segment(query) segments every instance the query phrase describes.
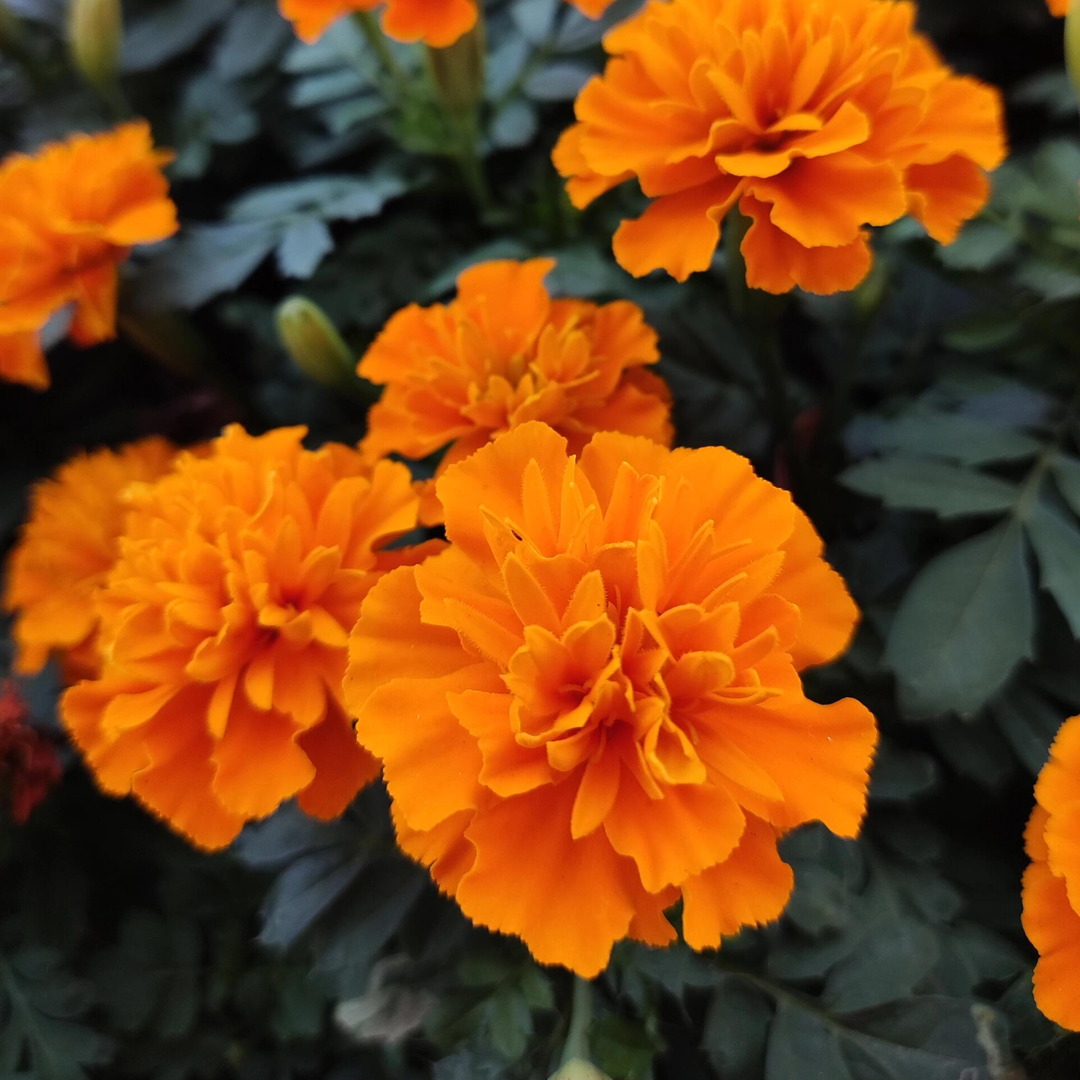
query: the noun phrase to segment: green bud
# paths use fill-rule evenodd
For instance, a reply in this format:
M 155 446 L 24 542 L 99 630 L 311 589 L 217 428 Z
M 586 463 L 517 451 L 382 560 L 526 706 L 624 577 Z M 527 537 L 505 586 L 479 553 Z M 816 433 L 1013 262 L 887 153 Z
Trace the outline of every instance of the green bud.
M 1065 41 L 1066 67 L 1074 88 L 1080 97 L 1080 0 L 1072 0 L 1065 22 Z
M 579 1058 L 575 1058 L 564 1064 L 549 1080 L 610 1080 L 610 1078 L 594 1065 L 587 1061 Z
M 324 312 L 310 300 L 301 296 L 291 296 L 281 303 L 276 312 L 276 322 L 279 337 L 284 347 L 300 369 L 310 378 L 321 385 L 337 389 L 357 382 L 355 373 L 356 359 Z
M 123 26 L 120 0 L 71 0 L 68 13 L 69 46 L 74 65 L 86 80 L 101 93 L 108 95 L 114 91 L 117 83 L 120 55 L 123 37 Z

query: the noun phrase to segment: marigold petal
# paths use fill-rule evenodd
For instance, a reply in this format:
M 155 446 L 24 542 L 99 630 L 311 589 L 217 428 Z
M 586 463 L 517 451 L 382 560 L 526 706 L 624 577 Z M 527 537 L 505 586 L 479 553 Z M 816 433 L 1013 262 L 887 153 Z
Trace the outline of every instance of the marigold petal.
M 635 859 L 645 890 L 655 893 L 670 885 L 680 885 L 689 877 L 726 859 L 736 847 L 745 827 L 745 818 L 736 801 L 724 787 L 707 784 L 664 785 L 662 799 L 651 799 L 636 781 L 627 778 L 619 787 L 617 797 L 604 822 L 606 834 L 616 852 Z
M 771 222 L 769 205 L 746 196 L 740 203 L 740 209 L 754 220 L 742 242 L 741 249 L 746 265 L 748 286 L 778 295 L 786 293 L 796 286 L 810 293 L 826 295 L 855 288 L 870 272 L 872 257 L 866 234 L 861 234 L 851 243 L 838 246 L 806 247 Z
M 839 247 L 853 243 L 860 238 L 864 225 L 887 225 L 899 219 L 908 207 L 900 172 L 890 163 L 871 163 L 852 151 L 823 158 L 798 160 L 778 178 L 746 180 L 745 191 L 760 201 L 772 204 L 770 219 L 773 225 L 805 247 Z
M 575 841 L 569 829 L 575 790 L 573 783 L 543 786 L 523 795 L 495 802 L 477 813 L 465 833 L 476 852 L 474 865 L 458 884 L 456 897 L 464 913 L 474 921 L 498 931 L 520 936 L 540 963 L 560 963 L 585 978 L 595 977 L 606 966 L 613 943 L 625 936 L 635 913 L 635 894 L 627 880 L 628 861 L 619 858 L 600 830 Z
M 359 746 L 351 723 L 337 707 L 331 707 L 322 721 L 297 737 L 297 744 L 315 768 L 315 778 L 297 796 L 298 805 L 309 815 L 325 820 L 334 818 L 343 813 L 360 789 L 379 775 L 380 763 Z
M 41 347 L 38 330 L 10 333 L 0 333 L 0 379 L 24 384 L 38 390 L 48 389 L 51 381 L 43 350 Z
M 1053 1021 L 1070 1030 L 1080 1031 L 1080 914 L 1071 906 L 1064 880 L 1054 876 L 1046 863 L 1035 862 L 1026 871 L 1023 882 L 1023 926 L 1029 938 L 1041 954 L 1034 975 L 1035 1000 L 1040 1010 Z
M 475 25 L 477 18 L 476 0 L 389 0 L 381 22 L 387 35 L 402 42 L 424 41 L 428 45 L 435 48 L 444 48 L 450 46 Z
M 967 157 L 955 155 L 939 163 L 911 166 L 904 175 L 911 215 L 922 223 L 932 238 L 943 244 L 950 244 L 955 240 L 962 225 L 977 215 L 987 203 L 990 190 L 989 181 L 981 168 Z
M 614 255 L 621 266 L 637 278 L 657 269 L 664 269 L 677 280 L 685 281 L 691 273 L 706 270 L 710 265 L 721 235 L 721 222 L 740 194 L 740 182 L 734 178 L 723 178 L 711 183 L 655 199 L 638 219 L 621 222 L 613 240 Z
M 786 698 L 758 706 L 725 707 L 715 720 L 723 732 L 746 754 L 762 766 L 780 788 L 785 800 L 771 811 L 768 818 L 777 827 L 788 828 L 817 819 L 839 836 L 857 836 L 865 812 L 867 775 L 877 741 L 875 720 L 862 703 L 846 698 L 829 706 Z
M 752 816 L 748 816 L 745 830 L 737 848 L 726 860 L 683 882 L 683 933 L 688 944 L 694 949 L 719 948 L 723 937 L 737 934 L 743 927 L 761 925 L 778 919 L 787 905 L 794 885 L 794 876 L 790 867 L 780 859 L 776 845 L 776 834 L 771 826 Z

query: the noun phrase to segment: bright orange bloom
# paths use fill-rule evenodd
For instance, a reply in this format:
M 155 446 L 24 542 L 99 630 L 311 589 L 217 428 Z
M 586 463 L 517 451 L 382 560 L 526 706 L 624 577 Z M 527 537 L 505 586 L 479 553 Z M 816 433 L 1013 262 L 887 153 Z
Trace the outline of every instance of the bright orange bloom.
M 293 23 L 297 35 L 309 43 L 318 39 L 329 26 L 345 15 L 356 12 L 370 12 L 386 4 L 382 20 L 383 31 L 390 37 L 401 42 L 422 42 L 433 47 L 441 48 L 450 46 L 475 26 L 477 19 L 477 0 L 278 0 L 282 15 Z M 599 18 L 613 0 L 570 0 L 582 13 L 592 18 Z
M 206 457 L 181 452 L 167 477 L 136 492 L 116 563 L 99 598 L 104 665 L 100 677 L 67 690 L 62 703 L 63 720 L 104 790 L 117 795 L 130 793 L 198 846 L 211 849 L 228 845 L 247 819 L 264 817 L 293 795 L 306 812 L 324 818 L 339 814 L 379 767 L 358 746 L 341 706 L 347 633 L 358 617 L 362 599 L 385 570 L 422 557 L 431 547 L 383 552 L 384 545 L 415 527 L 418 502 L 407 467 L 386 460 L 369 467 L 356 450 L 334 443 L 312 452 L 301 447 L 305 428 L 280 429 L 256 438 L 234 425 L 212 444 Z
M 134 121 L 102 135 L 74 135 L 65 142 L 47 145 L 36 156 L 12 155 L 0 163 L 0 378 L 43 389 L 49 385 L 49 376 L 38 333 L 53 314 L 70 303 L 75 307 L 69 337 L 81 347 L 114 338 L 118 269 L 133 245 L 160 241 L 177 231 L 176 207 L 168 197 L 168 183 L 161 169 L 172 155 L 153 148 L 149 124 Z
M 1069 1030 L 1080 1031 L 1080 715 L 1065 721 L 1036 786 L 1037 805 L 1027 831 L 1027 850 L 1032 862 L 1024 877 L 1023 922 L 1026 933 L 1041 956 L 1034 975 L 1035 999 L 1042 1013 Z
M 804 696 L 799 670 L 834 658 L 848 644 L 858 613 L 840 578 L 823 560 L 821 540 L 786 492 L 755 476 L 747 460 L 723 448 L 669 450 L 641 438 L 602 432 L 575 459 L 561 436 L 542 423 L 520 426 L 450 469 L 438 483 L 451 547 L 422 564 L 388 574 L 369 594 L 351 638 L 345 689 L 361 743 L 382 760 L 400 843 L 476 923 L 522 937 L 536 958 L 592 977 L 605 967 L 613 943 L 627 936 L 660 946 L 675 936 L 662 912 L 682 896 L 684 937 L 696 949 L 719 946 L 722 935 L 779 917 L 789 897 L 793 875 L 777 854 L 777 834 L 816 819 L 844 837 L 858 834 L 865 807 L 868 769 L 876 739 L 875 718 L 854 699 L 821 706 Z
M 116 559 L 126 510 L 125 494 L 132 484 L 157 480 L 167 469 L 176 451 L 166 440 L 153 437 L 115 451 L 104 449 L 74 457 L 33 488 L 28 518 L 9 560 L 3 607 L 16 615 L 12 635 L 17 648 L 15 670 L 28 675 L 41 670 L 51 653 L 60 653 L 73 677 L 81 678 L 94 673 L 98 665 L 95 596 Z
M 1068 13 L 1071 0 L 1047 0 L 1051 15 L 1065 17 Z
M 639 14 L 608 33 L 604 44 L 614 58 L 581 92 L 576 103 L 577 122 L 562 135 L 553 157 L 575 205 L 583 208 L 609 189 L 633 177 L 652 201 L 640 219 L 622 222 L 614 237 L 614 252 L 622 267 L 639 276 L 661 267 L 680 280 L 711 265 L 724 217 L 736 206 L 752 223 L 741 245 L 750 286 L 781 294 L 796 286 L 823 295 L 855 287 L 872 266 L 866 225 L 884 226 L 910 212 L 940 243 L 949 243 L 988 200 L 987 171 L 998 167 L 1006 152 L 1000 95 L 974 79 L 953 75 L 924 36 L 914 31 L 915 4 L 899 0 L 653 0 Z
M 571 452 L 578 453 L 596 431 L 615 430 L 671 445 L 670 396 L 665 383 L 645 368 L 658 360 L 657 338 L 637 306 L 624 300 L 601 306 L 579 300 L 551 300 L 542 282 L 556 263 L 548 258 L 525 261 L 495 261 L 474 266 L 459 276 L 457 298 L 449 304 L 424 308 L 413 304 L 394 315 L 359 363 L 358 374 L 387 388 L 370 412 L 364 450 L 376 456 L 393 451 L 414 458 L 424 457 L 452 444 L 439 469 L 463 459 L 501 433 L 535 419 L 549 424 L 569 440 Z

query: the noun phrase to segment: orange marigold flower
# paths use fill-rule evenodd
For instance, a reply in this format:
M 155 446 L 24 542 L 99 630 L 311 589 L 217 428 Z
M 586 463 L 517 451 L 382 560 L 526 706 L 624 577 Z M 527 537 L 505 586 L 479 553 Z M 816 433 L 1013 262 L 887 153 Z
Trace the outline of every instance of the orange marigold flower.
M 126 510 L 125 494 L 133 483 L 154 481 L 166 471 L 176 450 L 164 439 L 150 438 L 116 450 L 104 449 L 77 455 L 32 490 L 28 517 L 9 560 L 2 606 L 15 615 L 12 634 L 17 650 L 15 670 L 28 675 L 40 671 L 51 653 L 61 654 L 72 679 L 93 675 L 98 665 L 95 597 L 116 559 Z
M 940 243 L 949 243 L 988 200 L 987 171 L 998 167 L 1006 153 L 1000 95 L 974 79 L 956 76 L 940 59 L 928 39 L 914 30 L 915 4 L 900 0 L 652 0 L 641 12 L 606 35 L 605 46 L 614 58 L 581 92 L 576 103 L 577 122 L 562 135 L 553 157 L 575 205 L 583 208 L 607 190 L 633 177 L 652 201 L 640 219 L 622 222 L 613 239 L 619 264 L 638 277 L 660 267 L 679 280 L 710 266 L 725 216 L 736 206 L 752 222 L 741 245 L 749 286 L 781 294 L 797 286 L 817 294 L 852 289 L 872 266 L 866 226 L 884 226 L 911 212 Z
M 177 231 L 176 208 L 168 196 L 168 183 L 161 170 L 172 155 L 153 148 L 149 124 L 134 121 L 102 135 L 76 135 L 61 143 L 50 144 L 33 157 L 15 154 L 0 162 L 0 377 L 42 389 L 49 385 L 49 374 L 39 340 L 39 332 L 53 314 L 70 303 L 75 306 L 69 337 L 83 348 L 114 337 L 118 268 L 135 244 L 158 242 Z
M 296 795 L 303 810 L 318 817 L 335 817 L 379 768 L 358 745 L 341 705 L 348 630 L 357 620 L 362 599 L 385 570 L 423 556 L 428 549 L 380 550 L 416 525 L 418 501 L 406 466 L 385 460 L 370 467 L 356 450 L 333 443 L 313 452 L 302 447 L 305 428 L 280 429 L 256 438 L 235 425 L 214 441 L 205 457 L 181 452 L 168 476 L 135 492 L 116 564 L 99 596 L 104 663 L 100 676 L 65 692 L 61 717 L 105 791 L 119 795 L 130 793 L 201 848 L 219 848 L 231 842 L 246 820 L 268 815 L 284 800 Z
M 1068 13 L 1071 0 L 1047 0 L 1048 6 L 1052 15 L 1065 17 Z
M 427 308 L 413 304 L 394 315 L 359 363 L 358 374 L 386 388 L 380 401 L 370 410 L 365 451 L 378 456 L 392 451 L 420 459 L 452 443 L 440 469 L 464 458 L 501 433 L 528 421 L 541 420 L 568 438 L 572 452 L 578 453 L 596 431 L 613 430 L 643 436 L 668 446 L 671 442 L 670 395 L 664 382 L 645 368 L 658 360 L 657 337 L 636 305 L 623 300 L 601 306 L 575 299 L 551 300 L 543 281 L 555 265 L 553 259 L 493 261 L 475 266 L 460 275 L 456 300 Z
M 820 538 L 786 493 L 756 476 L 747 460 L 723 448 L 669 450 L 642 438 L 601 432 L 575 458 L 563 437 L 539 422 L 512 430 L 446 472 L 438 484 L 451 546 L 420 565 L 389 573 L 370 593 L 352 635 L 345 689 L 361 743 L 382 760 L 400 843 L 476 923 L 520 936 L 540 962 L 562 964 L 589 978 L 604 968 L 614 942 L 627 936 L 660 946 L 675 936 L 662 912 L 682 896 L 684 937 L 693 948 L 718 947 L 722 936 L 779 917 L 792 888 L 792 872 L 777 854 L 777 834 L 815 819 L 844 836 L 857 835 L 865 809 L 867 773 L 876 739 L 875 718 L 854 699 L 821 706 L 804 696 L 799 669 L 830 660 L 846 647 L 858 614 L 839 576 L 824 562 Z
M 278 0 L 282 15 L 292 22 L 299 37 L 309 43 L 319 39 L 329 26 L 345 15 L 356 12 L 370 12 L 385 4 L 382 22 L 383 31 L 393 39 L 408 43 L 420 41 L 437 48 L 448 47 L 475 26 L 478 17 L 477 0 Z M 570 0 L 578 10 L 592 18 L 599 18 L 613 0 Z
M 1026 933 L 1041 956 L 1034 974 L 1035 999 L 1042 1013 L 1069 1030 L 1080 1031 L 1080 715 L 1067 720 L 1059 734 L 1036 787 L 1037 805 L 1026 834 L 1028 856 L 1033 860 L 1023 879 L 1023 923 Z

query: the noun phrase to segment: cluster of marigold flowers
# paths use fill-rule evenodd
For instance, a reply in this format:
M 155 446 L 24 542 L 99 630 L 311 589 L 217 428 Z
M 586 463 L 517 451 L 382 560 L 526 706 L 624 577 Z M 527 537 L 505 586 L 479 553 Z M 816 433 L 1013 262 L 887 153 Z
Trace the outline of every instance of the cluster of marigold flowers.
M 650 368 L 659 358 L 657 337 L 636 305 L 552 298 L 544 284 L 551 260 L 488 262 L 464 272 L 452 302 L 399 311 L 360 360 L 358 373 L 385 388 L 361 444 L 305 448 L 303 427 L 252 434 L 235 425 L 207 444 L 180 450 L 158 439 L 78 456 L 35 489 L 28 521 L 10 560 L 5 595 L 23 673 L 58 656 L 68 682 L 61 718 L 103 791 L 136 799 L 199 847 L 217 850 L 290 798 L 315 817 L 336 817 L 380 771 L 389 790 L 398 842 L 475 923 L 521 937 L 539 960 L 595 976 L 623 937 L 663 946 L 677 935 L 665 912 L 681 902 L 681 934 L 697 950 L 783 913 L 794 881 L 776 846 L 786 831 L 816 820 L 845 838 L 859 834 L 877 733 L 873 715 L 854 699 L 819 705 L 803 693 L 802 672 L 845 651 L 859 614 L 805 513 L 739 455 L 720 448 L 673 449 L 670 393 Z M 710 266 L 726 217 L 739 211 L 748 284 L 774 292 L 852 289 L 870 270 L 869 230 L 911 213 L 942 243 L 980 210 L 1006 148 L 997 93 L 948 69 L 913 24 L 914 6 L 888 0 L 655 0 L 607 36 L 608 68 L 584 89 L 554 159 L 579 207 L 632 179 L 651 202 L 615 234 L 615 257 L 634 275 L 662 268 L 680 280 Z M 40 386 L 47 379 L 38 336 L 51 315 L 73 304 L 72 338 L 83 345 L 113 333 L 117 270 L 132 244 L 162 239 L 175 229 L 175 212 L 145 124 L 5 161 L 0 183 L 0 374 Z M 1080 944 L 1080 727 L 1065 728 L 1040 786 L 1029 838 L 1026 927 L 1044 956 L 1036 979 L 1040 1005 L 1062 1024 L 1080 1027 L 1074 1003 Z M 388 34 L 445 47 L 476 22 L 475 0 L 389 0 L 383 20 Z M 369 0 L 283 0 L 283 9 L 308 39 Z M 419 485 L 396 455 L 418 458 L 443 452 L 433 485 Z M 446 538 L 418 539 L 438 523 Z

